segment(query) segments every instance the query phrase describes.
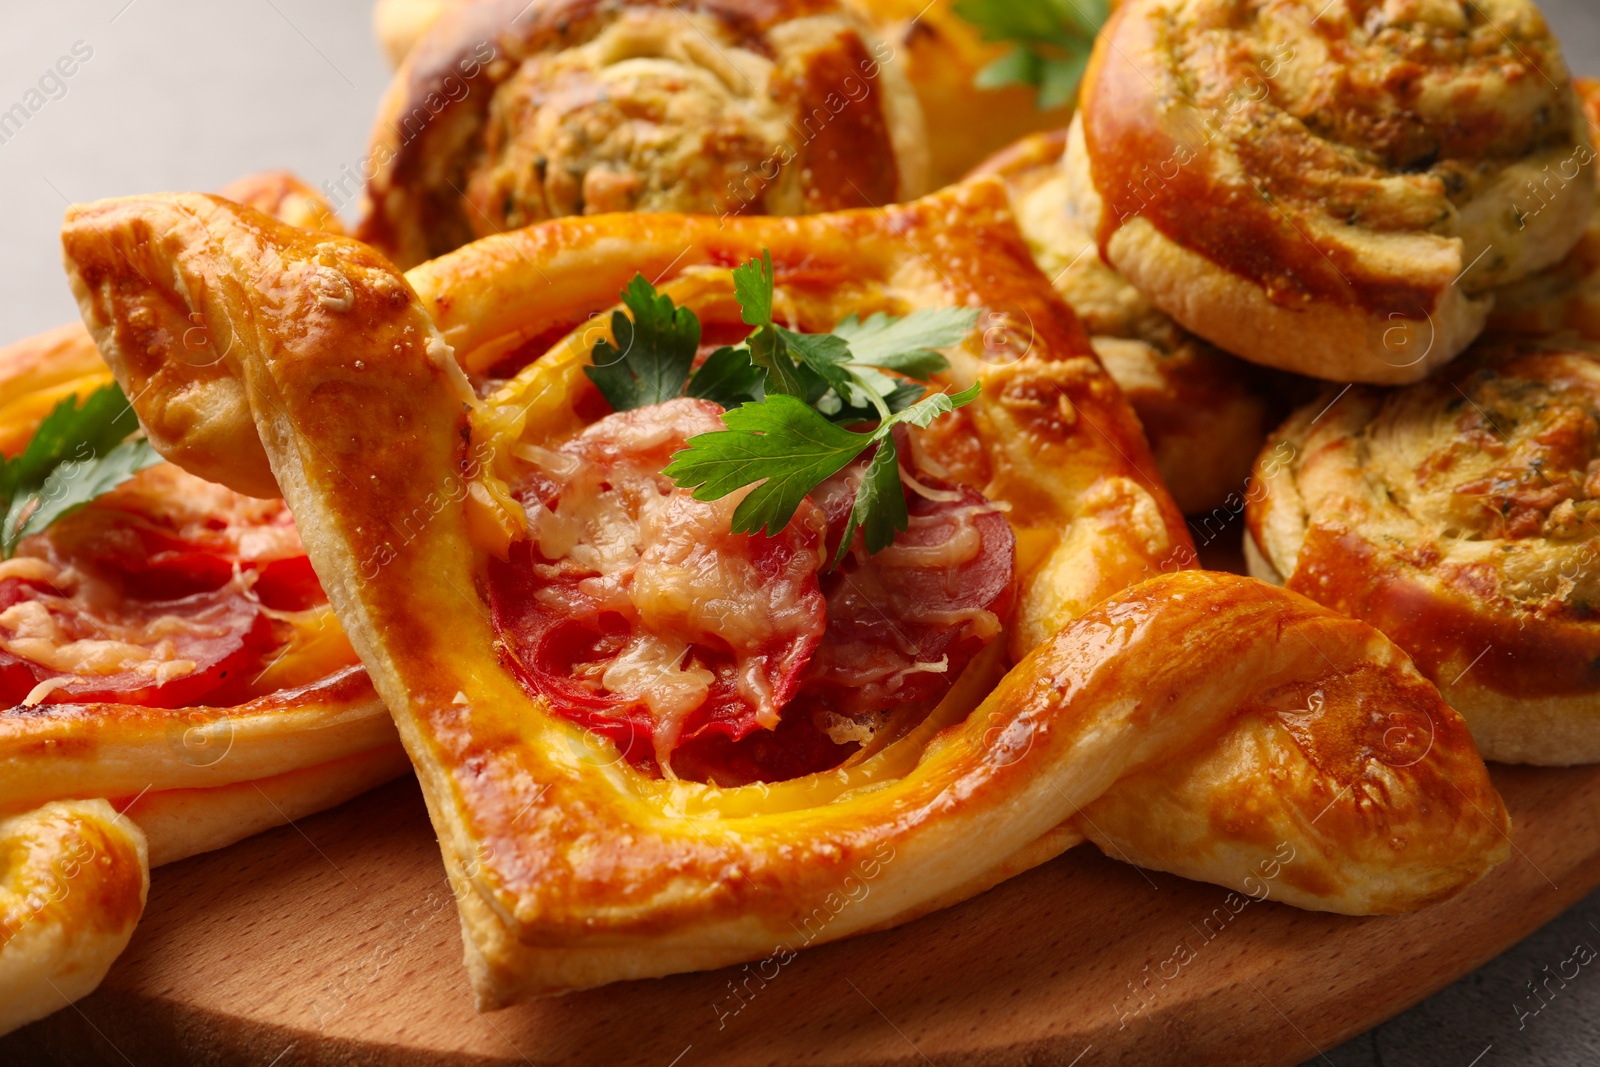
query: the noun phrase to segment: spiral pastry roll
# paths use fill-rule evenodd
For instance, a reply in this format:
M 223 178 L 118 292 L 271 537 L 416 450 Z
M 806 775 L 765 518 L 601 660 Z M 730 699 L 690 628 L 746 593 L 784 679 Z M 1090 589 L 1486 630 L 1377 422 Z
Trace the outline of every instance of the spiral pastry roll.
M 1545 341 L 1476 349 L 1440 376 L 1396 392 L 1354 388 L 1329 405 L 1327 398 L 1298 412 L 1279 430 L 1262 455 L 1257 473 L 1267 489 L 1248 509 L 1250 570 L 1381 628 L 1406 650 L 1466 719 L 1486 759 L 1556 765 L 1600 761 L 1600 623 L 1594 618 L 1600 582 L 1600 353 L 1583 342 Z
M 406 268 L 479 237 L 560 216 L 629 211 L 668 211 L 723 216 L 752 213 L 790 215 L 885 204 L 920 194 L 928 182 L 927 152 L 920 108 L 891 52 L 863 17 L 841 0 L 631 0 L 603 5 L 577 0 L 486 0 L 447 14 L 409 56 L 384 101 L 365 172 L 369 210 L 359 234 Z
M 1017 221 L 1041 270 L 1087 328 L 1098 357 L 1126 396 L 1142 423 L 1161 477 L 1184 513 L 1192 515 L 1227 506 L 1229 495 L 1242 493 L 1267 430 L 1272 404 L 1261 372 L 1183 330 L 1100 258 L 1093 235 L 1072 210 L 1062 159 L 1067 133 L 1063 130 L 1028 136 L 987 160 L 972 175 L 1001 177 L 1010 192 Z
M 1593 208 L 1595 183 L 1588 129 L 1559 48 L 1532 0 L 1435 0 L 1135 0 L 1120 7 L 1098 42 L 1084 85 L 1080 122 L 1067 152 L 1073 197 L 1111 265 L 1188 330 L 1254 362 L 1333 380 L 1394 384 L 1413 381 L 1460 353 L 1483 329 L 1493 290 L 1550 266 L 1570 251 Z
M 95 989 L 129 940 L 144 909 L 149 883 L 146 839 L 140 828 L 103 800 L 53 802 L 25 814 L 0 817 L 0 1034 L 55 1011 Z

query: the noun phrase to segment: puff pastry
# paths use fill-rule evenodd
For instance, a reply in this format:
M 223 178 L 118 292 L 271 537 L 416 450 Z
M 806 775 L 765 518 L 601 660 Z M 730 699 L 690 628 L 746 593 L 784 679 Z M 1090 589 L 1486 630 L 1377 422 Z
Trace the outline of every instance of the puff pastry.
M 1108 262 L 1186 329 L 1254 362 L 1332 380 L 1393 384 L 1414 381 L 1458 354 L 1482 331 L 1494 290 L 1554 264 L 1571 249 L 1592 210 L 1595 180 L 1588 129 L 1557 44 L 1532 0 L 1505 0 L 1490 7 L 1464 0 L 1408 4 L 1370 0 L 1134 0 L 1121 6 L 1101 35 L 1084 83 L 1081 112 L 1067 155 L 1073 198 L 1093 227 Z
M 624 211 L 679 211 L 720 216 L 747 213 L 793 215 L 886 203 L 920 194 L 927 186 L 927 151 L 917 99 L 868 21 L 841 0 L 639 0 L 601 5 L 578 0 L 483 0 L 448 13 L 406 59 L 380 109 L 366 176 L 368 211 L 358 234 L 405 268 L 482 236 L 559 216 Z
M 93 990 L 127 943 L 143 911 L 149 884 L 146 840 L 141 830 L 104 800 L 52 802 L 30 812 L 0 818 L 0 1034 L 50 1013 Z
M 1184 513 L 1193 515 L 1225 507 L 1230 496 L 1243 493 L 1275 406 L 1259 370 L 1222 352 L 1179 327 L 1100 258 L 1094 236 L 1073 211 L 1061 162 L 1068 134 L 1061 130 L 1030 135 L 996 154 L 973 171 L 973 177 L 999 176 L 1009 188 L 1019 225 L 1039 266 L 1086 327 L 1098 357 L 1126 396 L 1142 423 L 1161 476 Z
M 1428 381 L 1394 392 L 1355 388 L 1330 405 L 1327 398 L 1296 413 L 1269 443 L 1259 475 L 1267 491 L 1248 508 L 1250 571 L 1376 625 L 1407 650 L 1466 721 L 1487 760 L 1559 765 L 1600 761 L 1600 626 L 1593 617 L 1600 546 L 1600 425 L 1600 357 L 1594 347 L 1577 341 L 1548 340 L 1479 348 Z
M 559 221 L 482 241 L 402 277 L 364 246 L 310 239 L 212 198 L 190 195 L 128 199 L 73 209 L 63 238 L 87 319 L 106 328 L 108 358 L 119 360 L 116 333 L 132 317 L 194 315 L 258 327 L 230 358 L 250 393 L 258 433 L 350 634 L 391 707 L 417 768 L 461 904 L 468 963 L 481 1005 L 789 952 L 800 923 L 816 928 L 810 944 L 901 921 L 971 895 L 1087 837 L 1150 865 L 1233 885 L 1286 842 L 1300 859 L 1283 898 L 1307 906 L 1358 913 L 1404 910 L 1454 893 L 1507 854 L 1507 816 L 1459 719 L 1395 647 L 1372 628 L 1245 578 L 1175 571 L 1190 556 L 1180 517 L 1153 477 L 1137 424 L 1073 318 L 1037 273 L 997 182 L 979 182 L 887 211 L 727 222 L 662 215 Z M 994 366 L 976 337 L 951 353 L 944 388 L 983 379 L 983 393 L 945 433 L 924 432 L 916 453 L 1003 513 L 1015 536 L 1017 585 L 1007 642 L 992 642 L 908 731 L 834 769 L 736 788 L 651 773 L 574 723 L 575 709 L 523 684 L 516 634 L 504 625 L 497 568 L 519 568 L 536 513 L 508 491 L 516 471 L 581 475 L 591 435 L 611 434 L 613 462 L 668 445 L 659 431 L 626 439 L 615 422 L 679 417 L 695 400 L 611 416 L 582 371 L 595 333 L 586 311 L 640 270 L 696 309 L 713 333 L 730 318 L 728 266 L 770 249 L 782 305 L 803 329 L 846 312 L 979 303 L 1025 310 L 1035 325 L 1029 353 Z M 535 345 L 541 353 L 482 401 L 459 370 Z M 316 300 L 317 278 L 333 268 L 351 284 L 353 304 L 333 310 Z M 871 882 L 863 899 L 818 918 L 848 877 Z
M 142 907 L 147 868 L 211 849 L 343 801 L 408 769 L 390 720 L 323 597 L 282 501 L 249 499 L 170 465 L 159 465 L 21 543 L 14 558 L 0 563 L 0 807 L 12 835 L 3 868 L 19 887 L 54 870 L 62 900 L 43 907 L 37 888 L 16 888 L 1 906 L 19 925 L 15 946 L 0 946 L 1 1031 L 36 1017 L 93 988 L 132 930 Z M 65 397 L 88 395 L 113 379 L 82 322 L 0 350 L 0 454 L 15 455 L 25 447 L 41 419 Z M 269 174 L 242 180 L 226 191 L 299 222 L 339 230 L 324 202 L 289 175 Z

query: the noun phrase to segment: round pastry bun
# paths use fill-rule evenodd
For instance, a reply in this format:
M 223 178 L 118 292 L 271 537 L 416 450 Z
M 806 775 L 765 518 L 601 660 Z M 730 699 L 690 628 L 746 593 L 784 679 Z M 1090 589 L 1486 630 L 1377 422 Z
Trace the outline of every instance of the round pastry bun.
M 1225 507 L 1231 495 L 1243 492 L 1274 410 L 1263 371 L 1227 354 L 1181 328 L 1101 259 L 1092 233 L 1072 209 L 1062 158 L 1068 134 L 1065 129 L 1027 136 L 978 166 L 972 177 L 997 176 L 1008 186 L 1017 223 L 1042 271 L 1089 331 L 1095 352 L 1140 418 L 1160 475 L 1181 509 L 1190 515 Z
M 921 108 L 889 46 L 847 0 L 637 0 L 601 5 L 582 0 L 481 0 L 445 14 L 408 56 L 385 97 L 361 178 L 367 179 L 367 211 L 359 235 L 407 268 L 475 239 L 556 217 L 627 211 L 796 215 L 883 204 L 916 197 L 928 186 L 928 152 Z
M 1307 405 L 1278 430 L 1262 454 L 1256 473 L 1263 491 L 1249 502 L 1247 547 L 1251 573 L 1374 624 L 1404 648 L 1466 720 L 1486 759 L 1506 762 L 1563 765 L 1600 761 L 1600 574 L 1600 348 L 1574 339 L 1480 347 L 1424 383 L 1393 391 L 1359 388 Z
M 1481 331 L 1492 303 L 1490 291 L 1554 264 L 1572 248 L 1594 203 L 1595 177 L 1587 125 L 1557 44 L 1532 0 L 1503 0 L 1491 20 L 1469 0 L 1441 0 L 1368 19 L 1369 0 L 1301 0 L 1261 6 L 1240 0 L 1130 0 L 1103 31 L 1085 79 L 1080 116 L 1067 152 L 1072 194 L 1114 268 L 1193 333 L 1255 362 L 1331 380 L 1403 385 L 1457 356 Z

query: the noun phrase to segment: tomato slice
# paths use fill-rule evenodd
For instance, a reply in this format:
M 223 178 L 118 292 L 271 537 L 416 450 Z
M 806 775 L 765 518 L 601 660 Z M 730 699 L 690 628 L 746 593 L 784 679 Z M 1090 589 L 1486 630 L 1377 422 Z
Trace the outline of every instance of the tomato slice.
M 494 620 L 513 668 L 529 689 L 547 699 L 556 712 L 613 741 L 633 762 L 661 767 L 679 747 L 716 735 L 734 741 L 775 727 L 824 631 L 824 603 L 817 580 L 823 528 L 821 513 L 808 502 L 785 530 L 773 537 L 729 532 L 738 497 L 701 503 L 660 473 L 689 437 L 721 428 L 719 406 L 683 399 L 606 417 L 555 450 L 531 450 L 531 469 L 517 493 L 529 515 L 531 539 L 516 546 L 508 562 L 491 562 L 487 583 Z
M 12 611 L 25 604 L 34 610 L 10 617 L 22 639 L 12 645 L 26 647 L 27 634 L 48 631 L 57 638 L 57 648 L 41 655 L 42 662 L 0 648 L 0 705 L 16 706 L 41 682 L 60 680 L 43 698 L 48 703 L 118 702 L 168 708 L 198 704 L 255 665 L 272 642 L 272 627 L 256 602 L 234 587 L 199 593 L 178 600 L 161 602 L 124 600 L 111 612 L 91 614 L 91 608 L 52 590 L 11 578 L 0 582 L 0 603 Z M 148 665 L 99 673 L 87 668 L 71 672 L 49 666 L 49 658 L 65 645 L 87 663 L 99 657 L 113 658 L 112 645 L 127 646 L 118 658 L 128 661 L 127 649 L 156 653 L 143 662 Z

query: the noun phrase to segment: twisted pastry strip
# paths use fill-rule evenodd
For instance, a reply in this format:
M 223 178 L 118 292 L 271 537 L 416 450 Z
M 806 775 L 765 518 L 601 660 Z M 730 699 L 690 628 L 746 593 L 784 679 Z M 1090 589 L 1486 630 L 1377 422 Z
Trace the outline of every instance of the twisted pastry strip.
M 1019 224 L 1041 270 L 1085 325 L 1100 359 L 1140 418 L 1162 479 L 1185 514 L 1193 515 L 1227 507 L 1242 493 L 1268 427 L 1271 405 L 1262 373 L 1183 330 L 1100 259 L 1094 237 L 1072 211 L 1061 162 L 1068 134 L 1064 130 L 1028 136 L 982 163 L 970 177 L 997 176 L 1006 182 Z
M 1035 350 L 987 388 L 971 433 L 994 466 L 990 498 L 1011 504 L 1019 544 L 1040 540 L 1075 493 L 1088 498 L 1120 462 L 1095 436 L 1123 432 L 1116 391 L 1063 387 L 1081 420 L 1066 426 L 1062 404 L 1003 404 L 1011 383 L 1041 384 L 1048 368 L 1093 360 L 1006 221 L 1003 190 L 984 182 L 905 207 L 805 220 L 695 220 L 656 216 L 548 226 L 490 240 L 413 274 L 423 298 L 365 247 L 307 240 L 209 198 L 184 196 L 106 202 L 73 212 L 63 234 L 85 312 L 114 360 L 129 317 L 196 313 L 220 334 L 249 319 L 257 326 L 234 356 L 257 416 L 257 429 L 353 640 L 391 706 L 419 773 L 461 903 L 469 963 L 481 1004 L 750 959 L 769 953 L 854 876 L 871 889 L 828 920 L 821 941 L 896 922 L 975 893 L 1085 837 L 1155 866 L 1242 887 L 1260 863 L 1295 852 L 1286 900 L 1339 912 L 1401 911 L 1456 892 L 1506 855 L 1507 816 L 1460 721 L 1403 655 L 1372 628 L 1242 577 L 1176 574 L 1129 589 L 1126 564 L 1082 587 L 1081 571 L 1116 566 L 1095 539 L 1130 538 L 1127 527 L 1103 521 L 1088 542 L 1063 535 L 1052 566 L 1029 568 L 1013 648 L 1034 649 L 995 687 L 992 660 L 971 667 L 922 725 L 865 761 L 790 781 L 735 788 L 653 778 L 597 755 L 581 731 L 529 694 L 499 660 L 477 582 L 496 541 L 484 495 L 497 447 L 475 427 L 551 434 L 587 421 L 582 331 L 524 369 L 500 401 L 475 402 L 438 327 L 470 353 L 526 345 L 587 303 L 592 288 L 615 288 L 633 268 L 684 274 L 770 247 L 781 284 L 844 301 L 1006 300 L 1037 312 Z M 355 297 L 335 310 L 317 300 L 320 272 L 337 269 Z M 951 385 L 977 375 L 971 352 L 952 352 Z M 1091 609 L 1081 591 L 1110 586 L 1111 598 Z M 451 477 L 470 482 L 465 494 L 441 489 Z M 1146 574 L 1162 563 L 1145 547 Z
M 1600 593 L 1600 354 L 1592 345 L 1558 340 L 1480 348 L 1429 381 L 1399 391 L 1351 390 L 1329 407 L 1326 398 L 1295 413 L 1268 444 L 1258 473 L 1267 492 L 1248 506 L 1250 571 L 1378 626 L 1406 650 L 1466 719 L 1483 754 L 1490 760 L 1560 765 L 1600 761 L 1600 628 L 1591 608 Z
M 919 195 L 927 186 L 927 156 L 920 108 L 888 48 L 854 9 L 840 0 L 632 0 L 604 5 L 585 0 L 484 0 L 449 12 L 406 59 L 382 105 L 365 173 L 369 211 L 359 234 L 406 268 L 482 236 L 565 215 L 634 211 L 793 215 L 881 204 Z
M 1085 80 L 1080 132 L 1067 154 L 1078 208 L 1094 225 L 1107 260 L 1184 327 L 1252 361 L 1329 379 L 1393 384 L 1413 381 L 1457 355 L 1483 328 L 1492 290 L 1555 263 L 1572 247 L 1593 205 L 1595 185 L 1588 131 L 1558 47 L 1532 0 L 1483 4 L 1462 0 L 1409 4 L 1385 0 L 1135 0 L 1121 7 L 1101 37 Z M 1548 191 L 1539 209 L 1524 203 L 1529 185 Z
M 0 1034 L 42 1017 L 93 990 L 126 945 L 143 911 L 149 882 L 146 841 L 142 831 L 103 800 L 53 802 L 28 813 L 0 819 Z

